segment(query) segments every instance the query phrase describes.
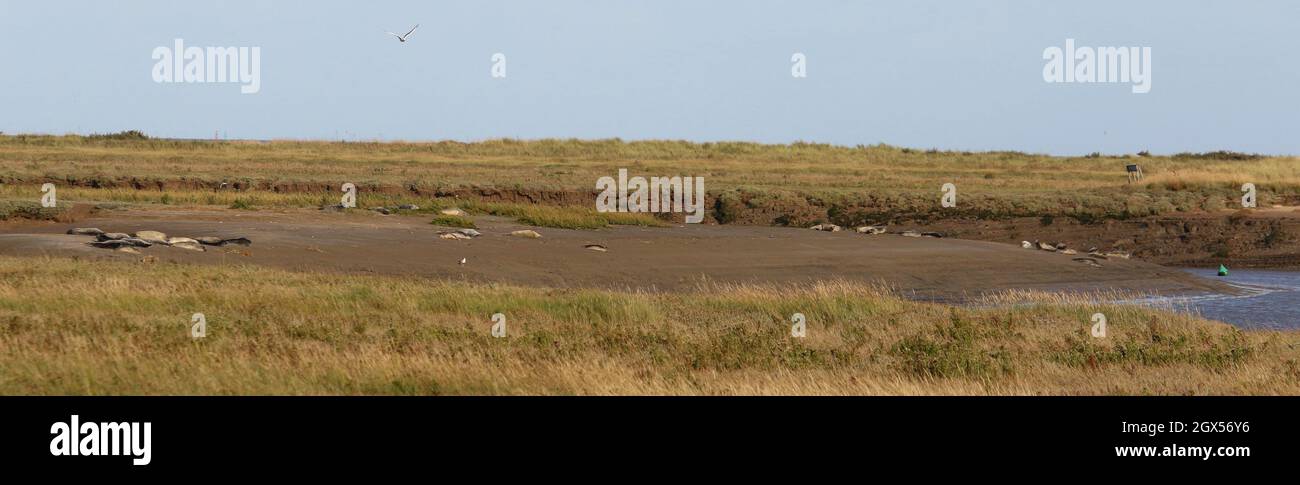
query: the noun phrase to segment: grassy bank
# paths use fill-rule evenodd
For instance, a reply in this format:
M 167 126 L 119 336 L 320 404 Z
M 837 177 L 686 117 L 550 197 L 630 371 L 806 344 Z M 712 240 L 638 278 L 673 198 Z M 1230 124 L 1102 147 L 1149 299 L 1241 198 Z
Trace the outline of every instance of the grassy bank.
M 849 147 L 815 144 L 693 143 L 674 141 L 495 140 L 473 143 L 212 142 L 139 139 L 135 137 L 24 136 L 0 136 L 0 180 L 19 185 L 53 181 L 64 186 L 103 187 L 126 185 L 127 190 L 170 193 L 228 183 L 230 187 L 268 187 L 277 192 L 307 192 L 299 202 L 305 205 L 337 197 L 320 187 L 336 187 L 346 182 L 408 194 L 439 194 L 469 187 L 486 188 L 521 196 L 530 204 L 589 205 L 596 179 L 626 167 L 632 175 L 689 175 L 706 177 L 711 217 L 720 222 L 803 225 L 823 219 L 849 225 L 899 217 L 974 217 L 1073 216 L 1085 221 L 1232 208 L 1245 182 L 1257 184 L 1261 205 L 1300 202 L 1300 160 L 1293 157 L 1266 157 L 1223 152 L 1167 156 L 1105 155 L 1059 157 L 1011 152 L 978 153 L 907 149 L 882 145 Z M 951 182 L 958 186 L 958 207 L 950 211 L 939 208 L 940 185 Z M 1124 165 L 1139 163 L 1148 177 L 1140 183 L 1127 184 Z
M 0 257 L 0 394 L 623 394 L 627 393 L 920 394 L 1294 394 L 1300 391 L 1300 333 L 1242 332 L 1228 326 L 1156 310 L 1065 301 L 1026 306 L 973 309 L 907 302 L 875 288 L 835 283 L 793 288 L 703 288 L 697 293 L 648 294 L 475 285 L 411 279 L 283 272 L 262 268 Z M 1106 339 L 1089 337 L 1089 315 L 1104 311 L 1110 323 Z M 200 341 L 189 338 L 190 315 L 205 313 L 209 335 Z M 790 338 L 790 316 L 797 311 L 808 316 L 808 338 Z M 507 338 L 490 337 L 491 314 L 507 315 Z
M 17 200 L 0 198 L 0 221 L 12 219 L 45 220 L 54 220 L 67 209 L 61 206 L 47 208 L 42 206 L 39 202 L 28 200 Z
M 120 188 L 67 187 L 59 190 L 59 208 L 42 209 L 39 203 L 39 185 L 0 185 L 0 220 L 15 219 L 52 220 L 70 206 L 81 204 L 105 209 L 148 208 L 219 207 L 244 210 L 269 210 L 299 208 L 323 208 L 339 204 L 341 194 L 318 192 L 278 192 L 262 190 L 197 190 L 193 189 L 143 190 Z M 383 207 L 400 214 L 427 214 L 435 221 L 447 219 L 438 212 L 444 209 L 457 208 L 471 215 L 490 215 L 510 218 L 522 223 L 536 226 L 575 229 L 597 229 L 615 225 L 629 225 L 655 227 L 668 226 L 668 222 L 647 214 L 621 213 L 599 213 L 591 207 L 570 205 L 556 206 L 537 204 L 502 202 L 486 202 L 481 200 L 401 194 L 388 194 L 359 192 L 356 211 L 361 212 Z M 413 210 L 397 209 L 405 204 L 419 207 Z

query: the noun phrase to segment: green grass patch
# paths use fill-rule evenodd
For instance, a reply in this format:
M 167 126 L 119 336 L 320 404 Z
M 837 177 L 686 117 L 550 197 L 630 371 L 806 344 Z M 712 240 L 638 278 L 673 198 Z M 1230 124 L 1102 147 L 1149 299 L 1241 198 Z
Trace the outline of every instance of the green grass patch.
M 469 228 L 473 229 L 477 228 L 473 220 L 466 217 L 450 215 L 438 215 L 429 223 L 435 225 L 440 226 L 462 228 Z
M 1107 365 L 1130 365 L 1153 366 L 1180 364 L 1195 365 L 1217 370 L 1221 370 L 1243 362 L 1252 356 L 1256 349 L 1239 330 L 1212 332 L 1202 328 L 1192 329 L 1175 329 L 1170 326 L 1157 323 L 1150 323 L 1136 327 L 1131 331 L 1115 336 L 1108 341 L 1100 341 L 1082 332 L 1067 338 L 1061 348 L 1049 353 L 1049 359 L 1076 367 Z
M 46 220 L 53 220 L 59 215 L 64 212 L 67 208 L 58 206 L 50 208 L 42 207 L 38 202 L 6 200 L 0 200 L 0 220 L 17 219 Z
M 970 377 L 981 378 L 994 378 L 1012 373 L 1014 357 L 1011 351 L 997 343 L 1007 341 L 1011 335 L 1009 328 L 993 324 L 979 324 L 972 321 L 970 316 L 964 316 L 959 312 L 953 309 L 946 324 L 938 324 L 929 331 L 903 338 L 891 348 L 890 353 L 899 359 L 901 370 L 913 376 L 924 378 Z
M 248 199 L 240 197 L 234 200 L 229 207 L 232 209 L 245 210 L 250 210 L 254 209 L 252 202 Z

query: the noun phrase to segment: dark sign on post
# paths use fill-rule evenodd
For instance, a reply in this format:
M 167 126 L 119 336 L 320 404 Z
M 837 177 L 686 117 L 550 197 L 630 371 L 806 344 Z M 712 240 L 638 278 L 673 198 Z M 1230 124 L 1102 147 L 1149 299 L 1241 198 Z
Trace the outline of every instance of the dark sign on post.
M 1126 164 L 1126 169 L 1128 176 L 1129 182 L 1142 179 L 1142 171 L 1140 167 L 1136 164 Z

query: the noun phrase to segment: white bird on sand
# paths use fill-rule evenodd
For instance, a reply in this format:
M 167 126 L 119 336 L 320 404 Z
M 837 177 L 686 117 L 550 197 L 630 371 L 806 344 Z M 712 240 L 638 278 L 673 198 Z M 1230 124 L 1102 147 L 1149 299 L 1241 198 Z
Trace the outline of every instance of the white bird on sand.
M 459 264 L 463 265 L 467 263 L 467 258 L 462 258 L 459 262 Z
M 399 41 L 403 43 L 407 41 L 407 37 L 413 33 L 419 26 L 419 24 L 417 24 L 405 34 L 401 35 L 391 32 L 386 32 L 387 34 L 392 35 L 398 39 Z

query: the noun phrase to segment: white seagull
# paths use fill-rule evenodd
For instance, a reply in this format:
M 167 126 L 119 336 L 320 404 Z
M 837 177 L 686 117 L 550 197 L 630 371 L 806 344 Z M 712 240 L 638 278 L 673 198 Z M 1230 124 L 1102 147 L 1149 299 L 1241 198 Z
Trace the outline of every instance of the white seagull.
M 395 37 L 402 43 L 406 42 L 408 37 L 420 26 L 417 24 L 405 34 L 401 35 L 391 32 L 386 32 L 386 33 Z

